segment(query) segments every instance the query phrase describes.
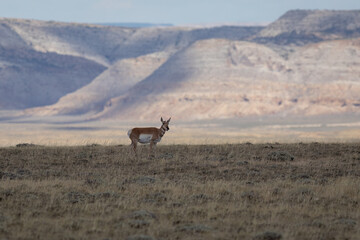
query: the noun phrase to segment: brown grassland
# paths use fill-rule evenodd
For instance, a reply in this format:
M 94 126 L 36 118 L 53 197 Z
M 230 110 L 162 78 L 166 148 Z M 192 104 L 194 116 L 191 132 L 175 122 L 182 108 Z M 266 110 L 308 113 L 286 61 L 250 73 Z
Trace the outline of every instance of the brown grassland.
M 127 146 L 104 146 L 96 145 L 68 147 L 23 146 L 0 148 L 0 239 L 149 239 L 334 239 L 360 239 L 360 143 L 338 143 L 248 144 L 199 145 L 161 145 L 156 148 L 156 157 L 148 158 L 148 146 L 140 147 L 139 158 L 135 160 Z

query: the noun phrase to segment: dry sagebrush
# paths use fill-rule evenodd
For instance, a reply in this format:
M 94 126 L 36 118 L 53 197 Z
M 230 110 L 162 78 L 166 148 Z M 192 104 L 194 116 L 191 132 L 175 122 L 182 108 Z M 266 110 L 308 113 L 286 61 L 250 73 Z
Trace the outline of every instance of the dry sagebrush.
M 325 144 L 313 143 L 309 144 L 259 144 L 180 146 L 158 146 L 155 159 L 148 159 L 147 148 L 140 148 L 140 158 L 134 159 L 128 146 L 108 146 L 58 147 L 23 146 L 0 149 L 0 239 L 357 239 L 360 234 L 360 144 Z

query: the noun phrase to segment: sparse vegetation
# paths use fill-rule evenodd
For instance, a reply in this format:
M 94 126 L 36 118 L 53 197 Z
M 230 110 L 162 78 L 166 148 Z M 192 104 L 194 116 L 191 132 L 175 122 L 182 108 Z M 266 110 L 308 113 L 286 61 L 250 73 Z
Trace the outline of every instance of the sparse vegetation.
M 21 145 L 14 147 L 0 148 L 0 239 L 185 239 L 358 239 L 360 233 L 360 144 L 345 144 L 300 143 L 296 144 L 246 144 L 224 145 L 180 145 L 158 146 L 156 150 L 156 158 L 147 159 L 148 147 L 140 147 L 140 158 L 134 159 L 128 146 L 105 146 L 95 145 L 76 147 L 50 147 L 30 145 Z

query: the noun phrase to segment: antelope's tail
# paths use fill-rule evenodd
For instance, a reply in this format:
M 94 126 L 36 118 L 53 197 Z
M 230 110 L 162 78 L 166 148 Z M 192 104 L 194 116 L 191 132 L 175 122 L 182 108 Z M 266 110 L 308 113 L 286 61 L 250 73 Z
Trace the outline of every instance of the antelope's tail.
M 130 129 L 131 130 L 128 130 L 127 134 L 128 136 L 129 138 L 132 132 L 132 129 Z

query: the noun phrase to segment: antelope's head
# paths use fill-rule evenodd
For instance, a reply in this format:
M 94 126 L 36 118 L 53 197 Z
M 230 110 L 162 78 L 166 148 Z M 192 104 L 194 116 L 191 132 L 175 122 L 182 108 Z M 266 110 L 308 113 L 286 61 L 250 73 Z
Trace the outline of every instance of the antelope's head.
M 162 126 L 160 127 L 167 131 L 169 130 L 169 123 L 171 119 L 171 117 L 166 121 L 165 122 L 161 116 L 161 118 Z

